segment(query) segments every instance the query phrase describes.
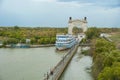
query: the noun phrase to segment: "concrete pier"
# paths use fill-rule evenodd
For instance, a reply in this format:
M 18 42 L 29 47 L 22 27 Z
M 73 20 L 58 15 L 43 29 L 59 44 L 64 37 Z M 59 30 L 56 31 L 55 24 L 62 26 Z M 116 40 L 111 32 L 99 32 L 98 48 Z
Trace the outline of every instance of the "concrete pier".
M 77 44 L 73 46 L 65 56 L 64 56 L 62 60 L 61 59 L 59 63 L 58 61 L 58 64 L 49 72 L 48 72 L 43 80 L 59 80 L 60 77 L 67 67 L 72 58 L 76 52 L 79 45 L 80 44 Z

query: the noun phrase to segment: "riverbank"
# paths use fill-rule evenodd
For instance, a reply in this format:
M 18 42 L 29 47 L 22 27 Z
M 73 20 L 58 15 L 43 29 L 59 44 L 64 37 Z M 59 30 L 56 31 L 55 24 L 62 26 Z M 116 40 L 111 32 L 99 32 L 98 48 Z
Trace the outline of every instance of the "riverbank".
M 112 42 L 110 42 L 106 40 L 101 38 L 97 38 L 96 40 L 92 41 L 93 43 L 91 44 L 94 44 L 92 47 L 93 54 L 92 52 L 93 61 L 92 72 L 93 76 L 95 79 L 96 80 L 115 80 L 113 79 L 117 80 L 120 80 L 120 57 L 119 59 L 120 55 L 120 51 L 117 49 L 116 48 L 115 44 Z
M 11 45 L 0 46 L 0 48 L 34 48 L 45 47 L 51 47 L 56 45 L 54 44 L 46 44 L 44 45 L 30 45 L 20 46 L 16 46 L 12 47 Z M 26 47 L 26 46 L 27 46 L 28 47 Z
M 45 47 L 51 47 L 56 45 L 54 44 L 48 44 L 44 45 L 30 45 L 30 48 L 34 48 Z

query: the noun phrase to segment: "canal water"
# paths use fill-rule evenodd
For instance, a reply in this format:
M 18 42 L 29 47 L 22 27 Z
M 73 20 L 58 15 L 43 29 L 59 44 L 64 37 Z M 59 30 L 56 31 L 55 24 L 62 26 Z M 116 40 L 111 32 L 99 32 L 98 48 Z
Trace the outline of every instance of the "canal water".
M 22 49 L 18 48 L 14 49 L 6 48 L 1 48 L 0 51 L 0 80 L 43 80 L 44 74 L 45 74 L 53 67 L 60 61 L 67 51 L 63 52 L 56 52 L 55 47 L 46 47 L 42 48 L 34 48 Z M 76 55 L 73 58 L 70 64 L 61 78 L 61 80 L 93 80 L 88 70 L 86 69 L 89 68 L 91 66 L 92 62 L 92 61 L 91 57 L 87 56 L 85 56 L 81 55 L 80 50 L 80 48 L 79 48 Z
M 66 70 L 61 77 L 61 79 L 59 80 L 93 80 L 93 78 L 91 74 L 92 59 L 90 56 L 85 56 L 81 54 L 81 48 L 79 47 L 76 54 L 74 56 L 67 68 Z M 90 49 L 87 47 L 83 48 L 86 49 Z
M 51 69 L 49 68 L 51 68 L 58 63 L 63 56 L 65 52 L 61 52 L 63 53 L 57 52 L 55 51 L 55 47 L 46 47 L 42 48 L 30 48 L 26 49 L 18 48 L 13 49 L 7 48 L 1 48 L 0 51 L 0 80 L 43 80 L 44 74 Z

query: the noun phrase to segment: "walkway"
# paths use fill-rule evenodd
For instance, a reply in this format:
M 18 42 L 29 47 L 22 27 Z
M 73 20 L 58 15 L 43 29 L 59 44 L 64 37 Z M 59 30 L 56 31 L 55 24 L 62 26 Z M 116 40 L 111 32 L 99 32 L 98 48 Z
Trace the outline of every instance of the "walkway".
M 77 49 L 78 45 L 77 43 L 76 45 L 71 48 L 70 50 L 63 58 L 50 72 L 46 72 L 48 73 L 46 74 L 44 80 L 58 80 L 62 74 L 69 63 L 74 55 Z

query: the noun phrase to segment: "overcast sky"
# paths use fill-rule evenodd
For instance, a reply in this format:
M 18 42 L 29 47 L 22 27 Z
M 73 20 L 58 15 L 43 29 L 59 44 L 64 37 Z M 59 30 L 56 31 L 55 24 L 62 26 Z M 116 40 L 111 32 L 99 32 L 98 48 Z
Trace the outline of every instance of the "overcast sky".
M 0 26 L 16 26 L 14 25 L 23 26 L 27 26 L 36 27 L 40 26 L 57 27 L 67 27 L 68 25 L 68 19 L 70 16 L 74 19 L 81 19 L 86 16 L 88 19 L 88 26 L 106 27 L 120 27 L 120 0 L 0 0 Z

